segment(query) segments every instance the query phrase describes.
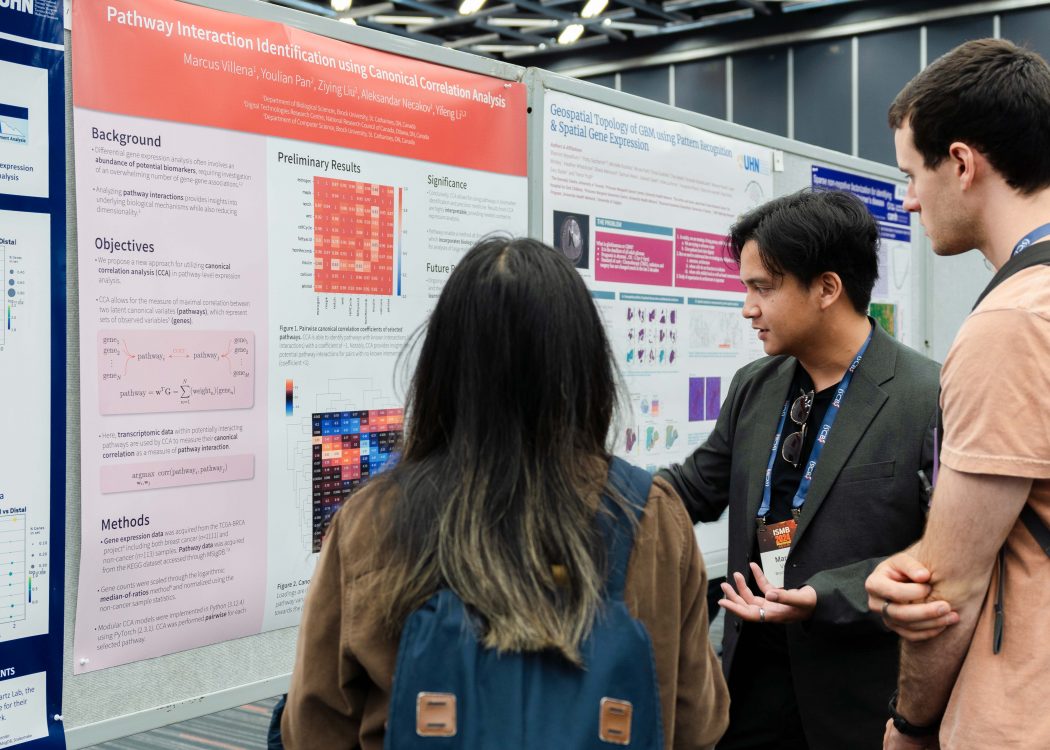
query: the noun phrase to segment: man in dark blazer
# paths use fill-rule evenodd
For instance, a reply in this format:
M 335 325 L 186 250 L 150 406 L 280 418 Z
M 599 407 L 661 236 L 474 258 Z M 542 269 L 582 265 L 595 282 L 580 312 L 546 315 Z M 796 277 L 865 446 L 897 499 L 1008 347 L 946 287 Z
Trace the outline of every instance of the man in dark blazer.
M 733 585 L 723 584 L 726 615 L 723 664 L 732 696 L 730 726 L 718 748 L 857 750 L 881 747 L 889 699 L 897 684 L 898 640 L 868 609 L 864 580 L 880 560 L 922 536 L 928 500 L 920 470 L 928 476 L 932 466 L 932 432 L 938 389 L 938 365 L 896 342 L 866 315 L 877 268 L 878 228 L 862 203 L 847 192 L 802 192 L 774 200 L 743 216 L 731 229 L 730 244 L 748 293 L 743 310 L 769 355 L 736 373 L 711 437 L 683 462 L 659 472 L 680 494 L 694 522 L 713 522 L 729 507 L 728 567 Z

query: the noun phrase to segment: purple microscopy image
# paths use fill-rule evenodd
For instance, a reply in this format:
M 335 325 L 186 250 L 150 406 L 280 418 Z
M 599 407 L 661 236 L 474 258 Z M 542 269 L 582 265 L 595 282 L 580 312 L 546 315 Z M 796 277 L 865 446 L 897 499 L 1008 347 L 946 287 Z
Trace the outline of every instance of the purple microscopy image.
M 717 419 L 720 413 L 721 395 L 721 377 L 708 377 L 706 380 L 706 388 L 705 411 L 707 420 L 712 420 Z
M 703 421 L 704 415 L 705 377 L 690 377 L 689 382 L 689 422 Z

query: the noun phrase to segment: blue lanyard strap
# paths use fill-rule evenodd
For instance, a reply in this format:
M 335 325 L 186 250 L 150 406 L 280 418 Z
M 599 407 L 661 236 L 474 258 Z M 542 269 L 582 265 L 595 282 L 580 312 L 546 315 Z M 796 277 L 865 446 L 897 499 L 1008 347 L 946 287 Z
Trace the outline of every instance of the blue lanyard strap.
M 860 363 L 871 341 L 874 330 L 873 328 L 838 386 L 832 402 L 828 407 L 816 439 L 814 443 L 798 488 L 792 500 L 792 511 L 800 511 L 805 502 L 816 467 L 852 379 L 853 375 Z M 790 396 L 782 410 L 765 475 L 762 500 L 758 513 L 758 518 L 763 519 L 768 515 L 771 505 L 772 474 L 791 402 Z
M 1012 252 L 1011 256 L 1015 256 L 1023 252 L 1026 248 L 1050 235 L 1050 222 L 1037 228 L 1022 238 L 1015 246 Z

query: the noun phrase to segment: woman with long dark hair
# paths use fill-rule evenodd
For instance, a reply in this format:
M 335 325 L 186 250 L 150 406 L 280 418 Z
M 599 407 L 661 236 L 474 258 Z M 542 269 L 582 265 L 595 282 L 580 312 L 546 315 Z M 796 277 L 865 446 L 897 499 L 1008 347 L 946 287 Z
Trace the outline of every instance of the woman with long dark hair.
M 610 457 L 606 445 L 617 399 L 616 372 L 598 311 L 576 270 L 554 250 L 534 240 L 498 237 L 481 240 L 453 271 L 427 324 L 409 394 L 404 445 L 399 463 L 358 490 L 332 520 L 310 587 L 301 628 L 297 661 L 283 721 L 284 743 L 289 748 L 380 748 L 383 744 L 401 634 L 407 619 L 440 589 L 454 592 L 473 616 L 483 648 L 499 653 L 554 652 L 575 669 L 589 668 L 581 650 L 602 614 L 609 553 L 598 523 L 602 496 L 623 509 L 631 502 L 608 484 Z M 637 655 L 654 663 L 665 748 L 712 747 L 726 726 L 728 701 L 725 685 L 707 638 L 706 576 L 688 517 L 669 484 L 654 480 L 635 529 L 622 599 L 652 640 L 652 655 Z

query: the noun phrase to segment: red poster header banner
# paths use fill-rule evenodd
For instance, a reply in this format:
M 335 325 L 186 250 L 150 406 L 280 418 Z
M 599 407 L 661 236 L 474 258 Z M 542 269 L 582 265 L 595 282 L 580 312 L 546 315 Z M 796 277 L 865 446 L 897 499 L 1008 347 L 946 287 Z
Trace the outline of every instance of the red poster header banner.
M 73 69 L 75 106 L 114 113 L 214 127 L 318 143 L 512 175 L 526 175 L 526 93 L 524 85 L 349 44 L 279 24 L 167 0 L 76 0 L 74 7 Z

